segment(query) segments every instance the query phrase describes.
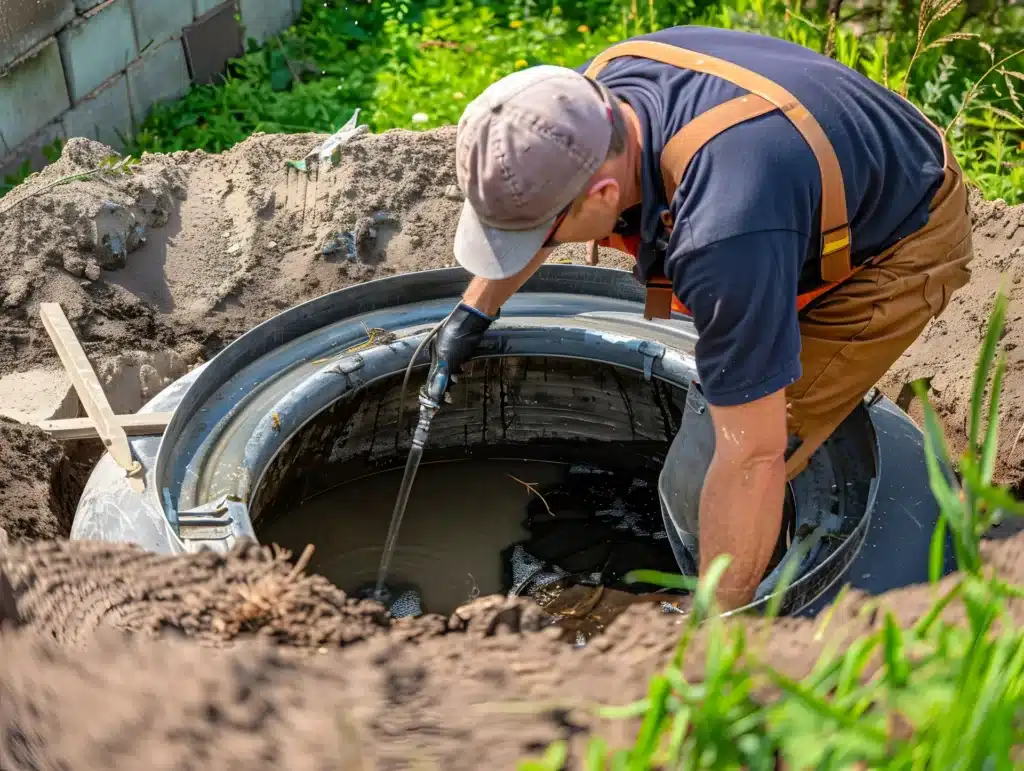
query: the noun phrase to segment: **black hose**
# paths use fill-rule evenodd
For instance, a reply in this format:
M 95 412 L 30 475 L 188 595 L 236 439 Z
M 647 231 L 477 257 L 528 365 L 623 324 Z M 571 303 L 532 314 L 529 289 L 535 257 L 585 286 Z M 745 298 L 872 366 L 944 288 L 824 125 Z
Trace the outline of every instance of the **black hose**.
M 443 325 L 451 318 L 458 306 L 455 307 L 450 313 L 433 327 L 419 344 L 412 355 L 406 368 L 400 392 L 400 395 L 396 436 L 396 445 L 404 428 L 404 405 L 407 388 L 411 376 L 411 372 L 419 356 L 423 349 L 438 333 Z

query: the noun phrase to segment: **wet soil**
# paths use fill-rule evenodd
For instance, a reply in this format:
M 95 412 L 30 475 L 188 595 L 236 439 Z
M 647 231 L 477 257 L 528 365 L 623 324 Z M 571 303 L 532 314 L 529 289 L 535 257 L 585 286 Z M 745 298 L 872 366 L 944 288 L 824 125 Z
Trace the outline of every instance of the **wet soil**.
M 354 600 L 333 584 L 269 550 L 243 543 L 230 555 L 159 556 L 120 545 L 63 542 L 83 477 L 76 470 L 78 449 L 62 449 L 33 428 L 0 423 L 0 577 L 0 769 L 129 769 L 143 756 L 156 768 L 506 768 L 559 737 L 573 745 L 598 728 L 614 743 L 636 727 L 628 722 L 600 725 L 587 704 L 627 702 L 644 695 L 647 680 L 674 651 L 680 618 L 651 606 L 630 607 L 584 650 L 569 647 L 535 602 L 484 596 L 450 614 L 395 621 L 376 603 Z M 57 184 L 63 177 L 97 168 L 109 150 L 85 139 L 68 142 L 62 159 L 0 201 L 0 302 L 0 377 L 53 365 L 56 359 L 38 320 L 38 302 L 60 301 L 96 365 L 127 352 L 173 354 L 175 372 L 208 357 L 247 328 L 298 302 L 375 276 L 452 265 L 450 246 L 460 202 L 452 168 L 453 130 L 357 136 L 342 152 L 340 166 L 307 178 L 285 168 L 284 160 L 304 157 L 324 136 L 257 136 L 219 157 L 197 152 L 145 157 L 131 174 L 96 173 L 86 180 Z M 880 384 L 895 399 L 912 379 L 926 377 L 955 452 L 963 446 L 973 365 L 997 280 L 1008 272 L 1011 300 L 1004 346 L 1009 353 L 998 458 L 1000 479 L 1017 486 L 1024 477 L 1024 288 L 1024 209 L 975 199 L 975 276 Z M 830 635 L 814 636 L 810 622 L 788 619 L 772 628 L 765 657 L 794 677 L 805 673 Z M 830 634 L 850 635 L 883 621 L 884 613 L 860 613 L 866 598 L 851 594 L 834 613 Z M 989 560 L 1010 580 L 1024 581 L 1024 535 L 986 544 Z M 931 605 L 930 588 L 896 591 L 880 599 L 900 620 L 913 621 Z M 142 362 L 134 373 L 150 397 L 171 378 Z M 704 640 L 699 635 L 687 662 L 688 676 L 700 677 Z M 552 259 L 582 261 L 580 249 L 560 251 Z
M 78 493 L 84 484 L 84 477 L 87 471 L 69 457 L 64 447 L 36 427 L 21 424 L 0 416 L 0 529 L 12 541 L 52 539 L 69 535 Z

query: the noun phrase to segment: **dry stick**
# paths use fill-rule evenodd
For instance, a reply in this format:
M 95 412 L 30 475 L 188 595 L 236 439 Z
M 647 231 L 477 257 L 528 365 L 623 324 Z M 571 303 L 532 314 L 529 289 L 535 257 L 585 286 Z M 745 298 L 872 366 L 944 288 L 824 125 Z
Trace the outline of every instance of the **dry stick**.
M 1024 433 L 1024 423 L 1022 423 L 1021 427 L 1018 431 L 1012 444 L 1010 452 L 1007 459 L 1009 461 L 1013 456 L 1016 450 L 1017 445 L 1019 441 Z
M 825 46 L 825 55 L 834 59 L 835 49 L 835 39 L 839 20 L 839 16 L 842 0 L 829 0 L 827 13 L 828 19 L 828 28 Z
M 286 583 L 291 583 L 301 574 L 311 560 L 315 547 L 311 542 L 305 548 L 291 571 L 286 579 Z
M 890 89 L 889 70 L 889 49 L 888 38 L 883 36 L 881 39 L 883 50 L 883 84 L 886 89 Z
M 39 189 L 31 192 L 14 201 L 8 206 L 0 211 L 0 215 L 7 213 L 20 204 L 32 198 L 40 195 L 62 184 L 83 180 L 101 171 L 105 167 L 98 167 L 82 173 L 62 177 L 55 181 L 46 185 Z
M 300 80 L 298 72 L 296 71 L 280 38 L 275 38 L 275 39 L 280 49 L 285 62 L 295 84 L 300 84 Z
M 526 487 L 528 491 L 534 493 L 542 502 L 551 516 L 554 516 L 553 512 L 544 497 L 533 485 L 537 483 L 528 483 L 510 474 L 507 474 L 510 478 Z

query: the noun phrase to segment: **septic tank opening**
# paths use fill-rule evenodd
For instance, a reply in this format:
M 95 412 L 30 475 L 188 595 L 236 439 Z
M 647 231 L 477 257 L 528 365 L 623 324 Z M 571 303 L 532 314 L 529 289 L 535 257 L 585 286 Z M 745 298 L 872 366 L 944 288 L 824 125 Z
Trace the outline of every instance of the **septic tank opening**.
M 663 524 L 656 485 L 666 452 L 679 426 L 686 391 L 639 373 L 596 362 L 569 358 L 511 357 L 473 361 L 432 423 L 430 438 L 402 524 L 388 582 L 394 616 L 450 612 L 479 595 L 529 595 L 569 627 L 585 616 L 601 626 L 637 596 L 661 592 L 656 586 L 625 583 L 625 573 L 640 568 L 679 573 Z M 417 377 L 406 395 L 404 428 L 397 430 L 401 377 L 371 383 L 338 401 L 308 422 L 283 448 L 257 485 L 250 510 L 258 538 L 298 552 L 311 542 L 317 547 L 309 567 L 351 594 L 365 593 L 375 579 L 415 420 Z

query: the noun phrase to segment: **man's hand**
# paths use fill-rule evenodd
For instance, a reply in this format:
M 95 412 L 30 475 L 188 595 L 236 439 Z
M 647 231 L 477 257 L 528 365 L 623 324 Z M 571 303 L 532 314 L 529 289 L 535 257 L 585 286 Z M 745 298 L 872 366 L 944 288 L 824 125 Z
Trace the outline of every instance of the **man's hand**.
M 716 434 L 715 453 L 705 480 L 700 503 L 700 574 L 705 575 L 714 559 L 723 553 L 731 555 L 731 562 L 718 587 L 717 596 L 720 607 L 726 611 L 742 607 L 751 601 L 771 558 L 781 528 L 785 486 L 785 453 L 787 442 L 785 392 L 780 391 L 739 407 L 710 407 Z
M 463 300 L 446 322 L 431 345 L 432 363 L 425 390 L 429 398 L 439 403 L 448 387 L 451 376 L 459 374 L 463 365 L 472 355 L 484 334 L 500 313 L 500 308 L 528 279 L 553 251 L 547 248 L 541 250 L 519 274 L 505 279 L 493 280 L 477 277 L 472 280 L 463 296 Z
M 460 303 L 446 321 L 431 344 L 432 365 L 428 376 L 426 388 L 427 396 L 439 404 L 447 390 L 451 376 L 461 373 L 463 365 L 472 356 L 484 334 L 497 317 L 486 314 L 464 303 Z

